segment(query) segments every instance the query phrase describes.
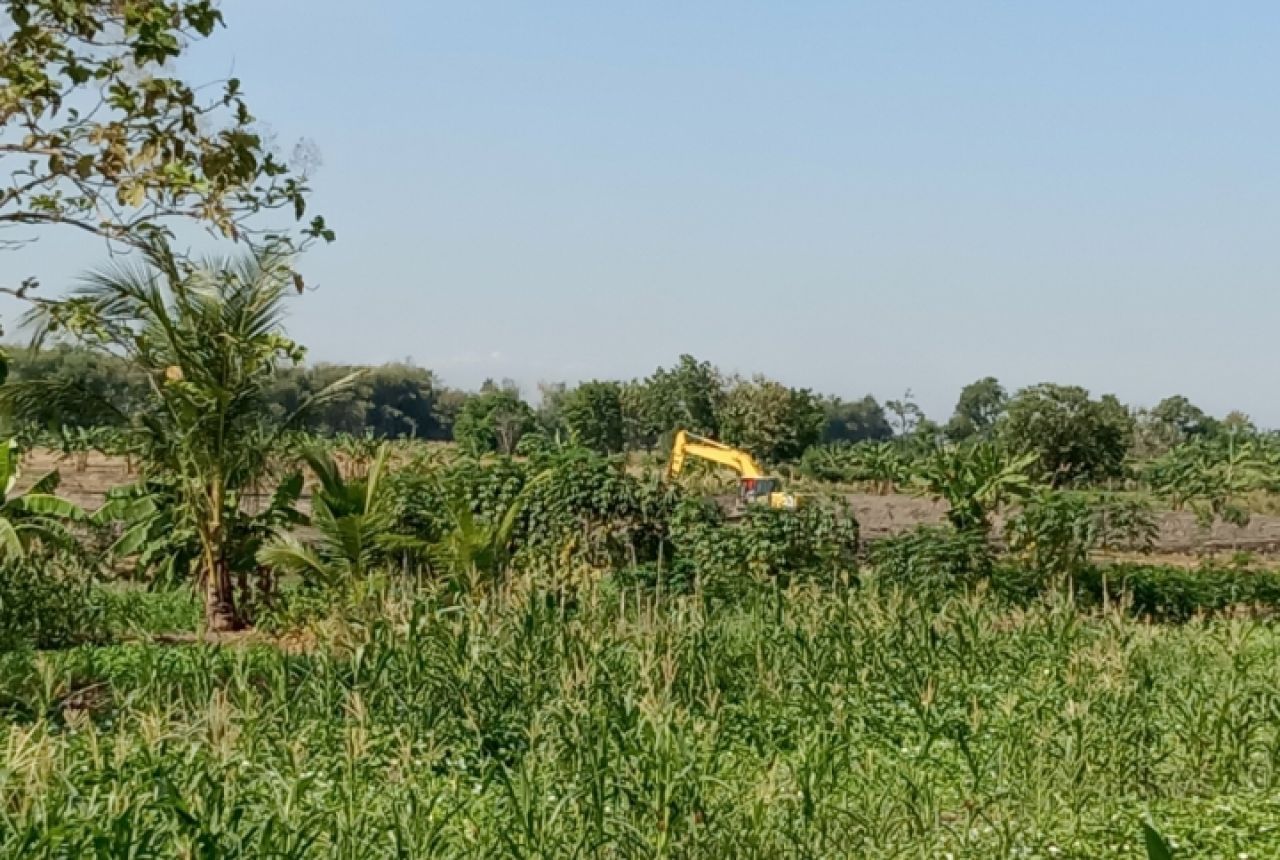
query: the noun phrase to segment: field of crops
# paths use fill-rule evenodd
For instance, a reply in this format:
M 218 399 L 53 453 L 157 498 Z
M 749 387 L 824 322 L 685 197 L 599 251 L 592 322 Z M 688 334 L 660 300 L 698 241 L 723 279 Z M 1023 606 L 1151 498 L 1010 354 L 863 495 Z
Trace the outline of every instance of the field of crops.
M 610 577 L 570 594 L 525 576 L 485 599 L 455 601 L 427 591 L 409 595 L 373 585 L 354 597 L 345 621 L 316 626 L 306 639 L 255 637 L 225 645 L 147 641 L 8 658 L 3 662 L 4 744 L 0 783 L 0 855 L 15 857 L 786 857 L 1144 857 L 1142 822 L 1153 821 L 1179 856 L 1271 858 L 1280 850 L 1280 637 L 1271 626 L 1239 618 L 1161 628 L 1111 612 L 1085 614 L 1062 598 L 1015 610 L 977 592 L 930 607 L 873 587 L 836 591 L 815 587 L 747 591 L 731 602 L 631 588 Z M 167 597 L 136 593 L 115 602 L 115 625 L 181 627 L 199 611 Z

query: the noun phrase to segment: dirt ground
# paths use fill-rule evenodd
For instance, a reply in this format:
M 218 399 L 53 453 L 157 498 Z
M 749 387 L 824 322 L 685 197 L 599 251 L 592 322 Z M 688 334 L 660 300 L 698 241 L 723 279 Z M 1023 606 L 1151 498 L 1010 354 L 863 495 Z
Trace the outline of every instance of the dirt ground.
M 1207 529 L 1201 527 L 1192 513 L 1167 511 L 1160 515 L 1156 551 L 1160 553 L 1199 553 L 1243 550 L 1268 553 L 1280 551 L 1280 517 L 1255 514 L 1246 526 L 1238 527 L 1219 522 Z M 58 493 L 90 511 L 101 504 L 108 488 L 135 481 L 137 476 L 129 471 L 123 459 L 93 453 L 82 463 L 63 458 L 55 452 L 36 450 L 25 455 L 19 488 L 23 488 L 50 470 L 57 469 L 62 474 Z M 883 496 L 867 494 L 851 494 L 846 497 L 860 524 L 863 538 L 872 540 L 897 534 L 918 524 L 942 522 L 946 505 L 927 499 L 898 494 Z M 305 496 L 302 507 L 307 507 Z

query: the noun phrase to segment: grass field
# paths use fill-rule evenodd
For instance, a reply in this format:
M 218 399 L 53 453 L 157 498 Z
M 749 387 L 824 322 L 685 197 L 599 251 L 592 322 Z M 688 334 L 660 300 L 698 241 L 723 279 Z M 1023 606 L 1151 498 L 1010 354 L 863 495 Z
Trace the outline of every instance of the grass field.
M 0 857 L 1143 857 L 1142 821 L 1150 819 L 1183 857 L 1280 856 L 1280 634 L 1265 623 L 1240 618 L 1153 627 L 1113 613 L 1085 613 L 1062 598 L 1015 610 L 978 593 L 930 608 L 879 590 L 751 590 L 729 603 L 626 589 L 608 577 L 562 596 L 523 576 L 495 597 L 458 601 L 364 590 L 338 621 L 317 622 L 284 641 L 259 634 L 220 646 L 143 637 L 119 645 L 3 657 L 4 748 L 0 760 Z M 112 599 L 118 629 L 189 629 L 197 612 L 180 597 L 134 592 Z

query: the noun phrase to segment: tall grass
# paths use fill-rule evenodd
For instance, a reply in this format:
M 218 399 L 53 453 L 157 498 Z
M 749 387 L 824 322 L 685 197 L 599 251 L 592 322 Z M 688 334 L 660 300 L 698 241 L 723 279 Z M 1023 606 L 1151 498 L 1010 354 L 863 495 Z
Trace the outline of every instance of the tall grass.
M 0 857 L 1072 857 L 1143 856 L 1143 821 L 1152 820 L 1181 856 L 1277 856 L 1280 846 L 1280 634 L 1266 623 L 1242 618 L 1153 627 L 1113 614 L 1086 615 L 1064 598 L 1016 611 L 976 593 L 927 608 L 895 592 L 761 589 L 732 602 L 611 587 L 608 581 L 567 597 L 522 577 L 498 594 L 458 602 L 439 596 L 381 594 L 306 638 L 234 646 L 131 644 L 3 658 L 0 680 L 6 719 L 0 731 Z

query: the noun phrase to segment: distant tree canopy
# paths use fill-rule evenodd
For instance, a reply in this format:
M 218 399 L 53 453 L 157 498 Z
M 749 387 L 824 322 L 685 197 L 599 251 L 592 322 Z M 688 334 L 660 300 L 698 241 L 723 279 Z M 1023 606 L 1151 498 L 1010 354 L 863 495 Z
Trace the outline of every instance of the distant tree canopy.
M 147 379 L 123 361 L 109 356 L 93 354 L 86 350 L 67 346 L 58 346 L 47 350 L 11 349 L 11 379 L 16 382 L 41 381 L 47 391 L 55 391 L 59 394 L 32 404 L 19 418 L 25 423 L 43 428 L 119 426 L 128 423 L 129 417 L 147 397 Z M 66 404 L 75 404 L 75 411 L 68 411 Z
M 537 420 L 534 411 L 521 397 L 518 389 L 512 384 L 498 385 L 487 381 L 479 393 L 466 399 L 459 411 L 453 429 L 453 438 L 465 449 L 476 454 L 495 452 L 506 455 L 514 454 L 521 438 L 537 429 Z
M 322 364 L 310 367 L 288 369 L 277 376 L 269 392 L 269 400 L 282 414 L 292 412 L 309 396 L 354 373 L 363 371 L 351 385 L 307 414 L 305 429 L 322 434 L 367 434 L 382 438 L 404 437 L 443 440 L 451 437 L 450 418 L 442 412 L 440 400 L 442 387 L 431 371 L 405 364 L 393 363 L 369 368 L 341 365 Z
M 625 446 L 626 440 L 621 383 L 609 381 L 590 381 L 581 384 L 563 395 L 559 402 L 559 415 L 571 441 L 584 447 L 606 454 L 621 452 Z
M 1034 453 L 1040 476 L 1058 486 L 1122 476 L 1128 458 L 1149 459 L 1196 439 L 1210 439 L 1230 430 L 1250 434 L 1258 432 L 1245 415 L 1234 414 L 1218 421 L 1182 397 L 1169 397 L 1150 409 L 1131 411 L 1110 394 L 1093 399 L 1084 388 L 1049 384 L 1030 386 L 1009 397 L 993 377 L 967 385 L 945 430 L 927 419 L 908 397 L 894 402 L 894 417 L 908 432 L 895 435 L 885 409 L 872 396 L 851 400 L 820 396 L 759 375 L 749 378 L 726 375 L 710 364 L 684 355 L 675 365 L 631 381 L 593 380 L 576 385 L 540 384 L 537 409 L 525 400 L 514 383 L 488 381 L 476 392 L 447 388 L 432 371 L 401 362 L 369 367 L 327 364 L 281 368 L 263 393 L 272 410 L 281 415 L 292 413 L 309 396 L 358 371 L 355 381 L 307 412 L 302 429 L 318 434 L 455 441 L 472 452 L 516 453 L 522 437 L 533 443 L 575 444 L 605 454 L 662 448 L 674 430 L 685 426 L 743 448 L 770 463 L 799 460 L 806 450 L 821 443 L 893 442 L 902 457 L 926 456 L 944 443 L 988 438 L 1018 454 Z M 13 420 L 35 432 L 122 425 L 149 395 L 147 379 L 112 357 L 60 345 L 37 351 L 13 349 L 12 374 L 15 380 L 43 379 L 64 396 L 24 404 Z
M 966 386 L 962 389 L 953 415 L 945 427 L 946 434 L 951 440 L 960 441 L 988 434 L 1002 414 L 1008 401 L 1008 394 L 995 377 L 986 377 Z
M 723 440 L 768 461 L 777 462 L 798 458 L 807 448 L 820 440 L 824 425 L 824 411 L 817 398 L 807 389 L 794 389 L 762 376 L 756 376 L 749 380 L 734 380 L 721 397 L 717 420 Z
M 885 441 L 893 437 L 893 431 L 882 407 L 875 398 L 868 395 L 861 400 L 845 401 L 838 398 L 829 398 L 823 402 L 825 424 L 822 437 L 825 442 Z

